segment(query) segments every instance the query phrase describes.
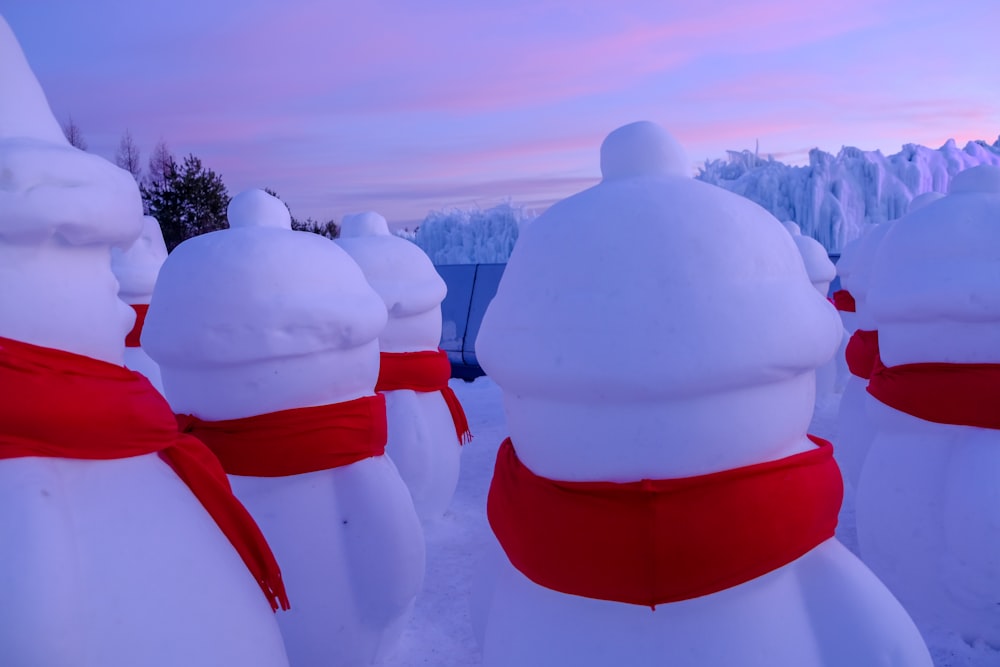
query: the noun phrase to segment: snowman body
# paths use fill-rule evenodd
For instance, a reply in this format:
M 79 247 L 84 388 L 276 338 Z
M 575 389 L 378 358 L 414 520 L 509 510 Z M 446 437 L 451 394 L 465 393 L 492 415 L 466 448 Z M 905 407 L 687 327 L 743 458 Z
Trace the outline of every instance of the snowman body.
M 142 314 L 149 304 L 159 270 L 168 255 L 160 227 L 155 218 L 144 216 L 142 230 L 138 239 L 125 251 L 112 248 L 112 269 L 119 283 L 119 298 L 137 310 L 136 324 L 126 339 L 124 362 L 127 367 L 145 375 L 162 394 L 162 385 L 159 369 L 136 339 L 141 336 Z
M 806 437 L 814 401 L 814 369 L 832 357 L 841 326 L 833 308 L 811 285 L 793 243 L 778 222 L 754 204 L 689 179 L 683 152 L 672 138 L 652 123 L 636 123 L 614 131 L 602 146 L 603 183 L 553 206 L 522 234 L 480 331 L 476 355 L 503 390 L 511 440 L 521 462 L 534 474 L 550 480 L 623 483 L 692 477 L 790 457 L 815 447 Z M 483 664 L 490 667 L 568 664 L 588 666 L 620 665 L 931 665 L 925 647 L 905 612 L 872 573 L 831 537 L 769 573 L 708 595 L 649 607 L 557 591 L 531 580 L 504 557 L 481 604 L 486 611 Z M 622 323 L 640 337 L 621 342 Z
M 143 339 L 161 367 L 166 395 L 175 411 L 210 421 L 238 419 L 294 409 L 335 404 L 373 395 L 379 367 L 378 335 L 386 322 L 385 308 L 354 262 L 330 240 L 311 233 L 291 231 L 285 205 L 261 191 L 246 191 L 233 199 L 229 213 L 231 228 L 182 242 L 163 266 Z M 279 560 L 293 608 L 278 618 L 292 665 L 369 665 L 391 650 L 402 631 L 423 578 L 424 546 L 421 527 L 406 487 L 388 456 L 373 456 L 341 467 L 276 477 L 229 475 L 235 493 L 255 517 Z M 193 345 L 202 351 L 194 358 L 184 352 Z M 272 446 L 278 449 L 290 446 L 278 436 Z
M 968 642 L 1000 646 L 1000 508 L 995 501 L 1000 464 L 1000 429 L 930 419 L 918 410 L 909 413 L 869 396 L 867 406 L 876 430 L 860 479 L 857 503 L 857 525 L 862 557 L 906 606 L 923 631 L 955 631 Z M 950 194 L 903 217 L 883 242 L 869 292 L 870 305 L 879 328 L 881 355 L 885 366 L 934 363 L 954 364 L 961 378 L 964 364 L 1000 364 L 997 328 L 1000 323 L 1000 256 L 1000 168 L 978 167 L 960 173 L 953 181 Z M 962 403 L 989 391 L 949 384 L 946 397 L 927 391 L 923 397 L 930 403 L 957 396 Z
M 6 595 L 0 615 L 0 663 L 13 666 L 148 667 L 242 665 L 281 667 L 288 664 L 277 625 L 265 597 L 226 536 L 186 485 L 157 454 L 110 460 L 28 457 L 0 460 L 0 580 Z M 0 189 L 0 336 L 121 366 L 124 336 L 132 325 L 133 311 L 117 297 L 117 284 L 111 269 L 111 247 L 125 247 L 138 236 L 142 212 L 138 190 L 130 174 L 93 155 L 71 148 L 64 138 L 6 23 L 0 18 L 0 161 L 12 187 Z M 45 418 L 60 420 L 60 405 L 53 404 Z
M 337 243 L 360 265 L 368 281 L 383 300 L 388 314 L 387 324 L 379 337 L 381 353 L 436 352 L 442 335 L 441 305 L 447 290 L 446 285 L 425 253 L 413 243 L 390 234 L 385 219 L 372 211 L 344 218 Z M 441 391 L 385 390 L 389 437 L 386 450 L 409 488 L 419 516 L 423 519 L 440 518 L 448 507 L 458 482 L 461 448 L 453 418 Z

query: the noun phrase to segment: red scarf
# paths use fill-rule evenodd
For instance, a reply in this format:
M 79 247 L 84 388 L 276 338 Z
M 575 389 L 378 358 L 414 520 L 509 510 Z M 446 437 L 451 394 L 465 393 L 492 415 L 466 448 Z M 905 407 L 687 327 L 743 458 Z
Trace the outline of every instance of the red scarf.
M 878 358 L 867 391 L 882 403 L 900 411 L 930 422 L 995 429 L 1000 429 L 1000 364 L 992 363 L 962 364 L 956 363 L 913 363 L 887 367 Z
M 206 444 L 218 458 L 226 472 L 233 475 L 261 477 L 277 477 L 301 474 L 345 466 L 367 458 L 384 455 L 387 438 L 385 398 L 377 395 L 329 405 L 292 409 L 232 420 L 204 421 L 189 415 L 176 415 L 181 431 L 192 434 Z
M 847 290 L 842 289 L 834 292 L 832 296 L 832 301 L 838 311 L 851 312 L 856 312 L 856 304 L 853 295 Z
M 148 304 L 132 304 L 131 307 L 136 311 L 136 317 L 134 325 L 132 329 L 126 336 L 125 343 L 127 348 L 136 348 L 140 347 L 140 339 L 144 323 L 149 306 Z
M 858 329 L 852 335 L 846 347 L 845 356 L 849 370 L 855 376 L 865 380 L 870 379 L 879 355 L 878 330 L 864 330 Z
M 255 521 L 232 493 L 224 471 L 209 450 L 195 438 L 179 434 L 172 411 L 161 395 L 143 375 L 104 361 L 0 337 L 0 382 L 4 395 L 0 403 L 0 458 L 43 457 L 91 460 L 108 460 L 138 456 L 158 452 L 201 502 L 240 555 L 275 610 L 290 608 L 278 565 Z
M 567 594 L 648 606 L 696 598 L 739 585 L 792 562 L 834 535 L 843 493 L 841 476 L 829 442 L 809 436 L 819 447 L 778 460 L 694 477 L 625 483 L 556 481 L 537 476 L 521 463 L 509 438 L 500 447 L 488 499 L 488 516 L 491 527 L 513 565 L 536 584 Z
M 454 391 L 447 385 L 452 370 L 445 350 L 399 353 L 382 352 L 380 356 L 380 371 L 375 391 L 382 392 L 400 390 L 411 390 L 419 392 L 429 392 L 440 391 L 451 413 L 459 443 L 464 444 L 470 442 L 472 438 L 466 415 Z

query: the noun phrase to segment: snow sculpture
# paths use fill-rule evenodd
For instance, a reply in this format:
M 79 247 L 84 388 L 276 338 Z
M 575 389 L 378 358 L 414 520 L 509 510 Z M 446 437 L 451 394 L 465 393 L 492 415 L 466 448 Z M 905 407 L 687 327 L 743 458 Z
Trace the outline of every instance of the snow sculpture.
M 74 149 L 66 141 L 7 23 L 0 17 L 0 388 L 0 583 L 5 595 L 0 617 L 0 664 L 99 667 L 152 667 L 240 665 L 274 667 L 288 665 L 281 638 L 262 586 L 274 605 L 283 598 L 278 570 L 256 526 L 231 494 L 223 472 L 200 443 L 179 433 L 168 405 L 143 376 L 123 368 L 124 337 L 132 325 L 134 312 L 117 297 L 110 248 L 128 246 L 139 236 L 143 209 L 133 176 L 94 155 Z
M 952 182 L 948 196 L 914 210 L 896 224 L 883 241 L 872 274 L 868 302 L 879 332 L 881 362 L 872 377 L 868 409 L 877 431 L 862 472 L 857 501 L 857 521 L 860 549 L 865 560 L 907 607 L 922 630 L 954 630 L 971 644 L 984 643 L 1000 648 L 1000 504 L 996 503 L 1000 463 L 1000 334 L 1000 167 L 981 166 L 959 173 Z
M 388 322 L 380 335 L 381 363 L 378 390 L 385 395 L 389 434 L 386 449 L 410 490 L 418 515 L 423 519 L 440 518 L 449 505 L 458 481 L 461 444 L 468 431 L 464 413 L 448 383 L 451 368 L 447 355 L 438 349 L 442 326 L 441 307 L 447 288 L 426 254 L 413 243 L 390 234 L 385 219 L 374 211 L 344 217 L 338 243 L 360 266 L 368 281 L 382 299 L 388 312 Z
M 160 227 L 156 219 L 150 216 L 144 216 L 140 237 L 126 250 L 112 248 L 111 267 L 119 283 L 119 297 L 134 309 L 136 316 L 135 323 L 125 339 L 126 346 L 124 360 L 126 367 L 144 374 L 159 391 L 163 392 L 159 369 L 141 347 L 141 333 L 150 300 L 159 270 L 168 255 Z
M 871 228 L 840 260 L 837 266 L 843 288 L 851 294 L 856 308 L 853 319 L 855 328 L 845 349 L 845 361 L 851 373 L 841 399 L 837 419 L 838 428 L 836 456 L 847 485 L 848 503 L 852 502 L 862 467 L 874 434 L 874 428 L 866 413 L 867 394 L 866 389 L 874 361 L 878 353 L 878 332 L 867 304 L 868 283 L 879 245 L 894 223 L 882 223 Z
M 511 438 L 501 448 L 489 497 L 489 520 L 506 554 L 489 601 L 483 658 L 485 667 L 560 665 L 705 666 L 931 665 L 914 624 L 884 586 L 833 537 L 842 484 L 827 445 L 805 436 L 813 409 L 814 370 L 832 357 L 841 329 L 835 311 L 811 285 L 791 238 L 771 215 L 750 201 L 687 177 L 687 162 L 675 141 L 658 126 L 642 121 L 611 132 L 601 148 L 602 183 L 553 206 L 523 232 L 480 330 L 476 354 L 502 390 Z M 794 519 L 786 513 L 791 506 L 805 512 Z M 787 473 L 779 483 L 770 478 L 779 469 Z M 637 334 L 623 341 L 623 329 Z
M 188 239 L 173 251 L 160 271 L 142 342 L 160 366 L 166 395 L 187 430 L 207 442 L 229 473 L 235 492 L 256 517 L 279 557 L 294 608 L 278 618 L 292 665 L 369 665 L 396 642 L 421 584 L 425 565 L 422 529 L 407 488 L 384 451 L 386 440 L 385 401 L 373 391 L 379 371 L 378 337 L 386 323 L 386 309 L 354 261 L 333 242 L 314 233 L 291 231 L 289 212 L 282 202 L 258 189 L 234 196 L 227 211 L 231 228 Z
M 804 263 L 809 280 L 820 294 L 825 297 L 829 294 L 830 284 L 836 276 L 836 268 L 821 244 L 813 238 L 802 235 L 799 227 L 795 222 L 787 221 L 782 223 L 786 230 L 790 233 Z M 816 370 L 816 404 L 819 405 L 833 399 L 837 391 L 838 360 L 836 355 Z M 842 331 L 841 344 L 846 345 L 846 332 Z

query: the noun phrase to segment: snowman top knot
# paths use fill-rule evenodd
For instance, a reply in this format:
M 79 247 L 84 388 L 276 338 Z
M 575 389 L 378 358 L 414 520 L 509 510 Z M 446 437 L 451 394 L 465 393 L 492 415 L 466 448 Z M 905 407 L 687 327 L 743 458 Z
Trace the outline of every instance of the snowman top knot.
M 281 200 L 260 189 L 251 189 L 241 192 L 232 198 L 227 209 L 227 216 L 230 228 L 270 228 L 291 230 L 291 218 L 289 210 Z
M 75 148 L 68 143 L 50 109 L 44 94 L 8 24 L 0 16 L 0 240 L 20 244 L 39 244 L 54 235 L 70 245 L 103 244 L 126 248 L 140 233 L 142 206 L 138 188 L 131 174 L 100 157 Z
M 373 211 L 366 211 L 358 213 L 346 215 L 342 218 L 339 237 L 344 238 L 379 236 L 391 236 L 386 219 L 378 213 Z
M 610 181 L 638 177 L 691 176 L 691 168 L 686 152 L 673 136 L 660 126 L 649 121 L 638 121 L 619 128 L 609 134 L 602 144 L 600 151 L 600 164 L 603 180 Z

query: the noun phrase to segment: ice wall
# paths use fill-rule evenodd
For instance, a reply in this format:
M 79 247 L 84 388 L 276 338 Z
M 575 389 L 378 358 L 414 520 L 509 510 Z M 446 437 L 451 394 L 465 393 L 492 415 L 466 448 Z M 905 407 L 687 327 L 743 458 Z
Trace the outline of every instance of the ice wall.
M 816 239 L 830 252 L 838 254 L 846 243 L 861 235 L 866 226 L 902 217 L 914 197 L 925 192 L 946 192 L 953 177 L 962 170 L 983 164 L 1000 165 L 1000 137 L 991 145 L 983 141 L 970 142 L 961 150 L 951 139 L 937 150 L 909 143 L 898 153 L 886 156 L 879 151 L 866 151 L 846 146 L 836 155 L 813 148 L 807 166 L 791 166 L 770 158 L 760 158 L 750 151 L 730 152 L 727 159 L 707 161 L 696 177 L 751 199 L 780 219 L 794 221 L 800 226 L 802 234 Z M 439 211 L 431 213 L 413 233 L 399 233 L 421 247 L 435 264 L 506 263 L 521 228 L 536 216 L 509 202 L 488 209 Z
M 926 191 L 946 192 L 953 177 L 964 169 L 983 164 L 1000 165 L 1000 138 L 992 145 L 982 141 L 970 142 L 960 150 L 952 139 L 937 150 L 909 143 L 898 153 L 885 157 L 881 152 L 845 147 L 835 156 L 818 149 L 810 150 L 808 166 L 790 166 L 772 159 L 763 159 L 748 151 L 730 153 L 726 160 L 706 161 L 697 178 L 740 194 L 761 205 L 781 220 L 792 220 L 799 224 L 803 234 L 818 239 L 829 252 L 838 252 L 849 241 L 861 235 L 866 226 L 898 218 L 905 213 L 911 199 Z
M 430 213 L 413 233 L 398 234 L 412 241 L 428 254 L 434 264 L 506 263 L 518 237 L 521 226 L 536 216 L 511 203 L 503 203 L 488 209 L 437 211 Z

